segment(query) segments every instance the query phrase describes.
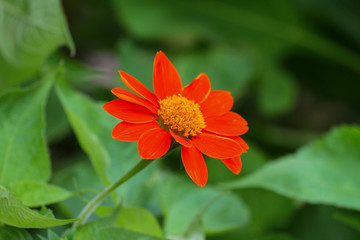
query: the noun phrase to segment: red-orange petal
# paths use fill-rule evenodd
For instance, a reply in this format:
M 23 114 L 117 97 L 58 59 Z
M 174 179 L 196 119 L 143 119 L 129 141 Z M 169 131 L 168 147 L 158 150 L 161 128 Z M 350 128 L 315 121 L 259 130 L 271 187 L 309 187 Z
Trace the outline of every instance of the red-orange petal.
M 211 91 L 208 97 L 201 105 L 201 109 L 202 113 L 205 118 L 207 117 L 214 116 L 222 115 L 230 111 L 234 103 L 234 100 L 230 92 L 226 91 L 218 90 L 215 90 Z
M 154 114 L 150 112 L 147 108 L 144 107 L 124 100 L 118 99 L 117 99 L 104 104 L 103 109 L 110 114 L 115 117 L 130 123 L 145 123 L 154 121 L 156 118 Z
M 172 131 L 171 130 L 169 131 L 171 135 L 174 139 L 175 141 L 182 145 L 186 147 L 191 147 L 193 146 L 191 142 L 191 140 L 187 139 L 184 138 L 178 135 Z
M 156 95 L 159 99 L 163 99 L 167 97 L 167 96 L 171 96 L 175 94 L 180 94 L 182 91 L 182 83 L 179 75 L 176 69 L 170 61 L 162 51 L 158 51 L 155 57 L 153 72 L 153 85 L 154 91 Z
M 242 149 L 242 153 L 248 152 L 247 151 L 249 148 L 248 144 L 240 137 L 233 137 L 232 139 L 236 141 L 241 147 Z
M 133 103 L 143 106 L 150 110 L 152 112 L 156 114 L 159 108 L 149 101 L 138 96 L 132 93 L 131 92 L 121 88 L 115 88 L 111 90 L 112 93 L 120 99 Z
M 141 96 L 153 103 L 155 106 L 159 106 L 157 97 L 156 97 L 154 93 L 153 93 L 144 85 L 138 80 L 132 76 L 120 70 L 118 71 L 122 80 L 125 84 L 130 89 Z
M 205 186 L 208 179 L 208 175 L 207 168 L 204 158 L 202 154 L 199 150 L 194 147 L 187 148 L 187 147 L 182 146 L 181 148 L 181 152 L 183 164 L 185 169 L 189 176 L 197 185 L 202 187 Z
M 138 143 L 138 149 L 140 157 L 144 159 L 155 159 L 161 157 L 166 154 L 170 147 L 172 139 L 170 133 L 168 133 L 165 129 L 161 128 L 157 128 L 153 129 L 150 129 L 140 136 Z
M 240 145 L 234 140 L 229 138 L 216 135 L 208 133 L 201 133 L 196 136 L 197 137 L 192 138 L 192 142 L 201 152 L 210 157 L 218 159 L 223 159 L 230 158 L 241 155 L 242 151 L 242 149 Z
M 147 123 L 137 124 L 129 123 L 124 121 L 119 123 L 113 128 L 112 135 L 112 137 L 116 139 L 116 140 L 125 141 L 138 141 L 141 135 L 145 132 L 150 129 L 157 128 L 159 127 L 159 125 L 156 121 Z
M 231 158 L 225 159 L 220 160 L 234 173 L 237 174 L 239 174 L 242 168 L 242 162 L 240 156 L 239 156 Z
M 219 116 L 214 116 L 206 118 L 205 119 L 205 123 L 206 125 L 205 130 L 221 135 L 226 136 L 238 136 L 243 134 L 247 132 L 248 130 L 247 121 L 238 114 L 234 112 L 228 112 L 223 115 Z
M 194 100 L 197 103 L 201 103 L 209 96 L 211 89 L 211 85 L 210 81 L 208 77 L 205 73 L 201 73 L 197 78 L 192 81 L 189 85 L 185 86 L 182 92 L 182 96 L 183 96 L 190 100 Z

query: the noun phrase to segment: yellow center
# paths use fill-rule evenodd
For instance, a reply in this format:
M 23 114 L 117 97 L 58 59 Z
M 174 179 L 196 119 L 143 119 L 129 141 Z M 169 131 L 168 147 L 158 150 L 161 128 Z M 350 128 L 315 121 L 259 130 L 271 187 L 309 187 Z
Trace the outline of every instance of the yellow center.
M 205 123 L 204 118 L 200 110 L 200 105 L 178 94 L 179 95 L 173 95 L 159 101 L 160 107 L 158 111 L 158 120 L 162 127 L 163 127 L 167 130 L 171 130 L 181 136 L 186 138 L 190 138 L 195 136 L 200 133 L 202 129 L 206 127 Z

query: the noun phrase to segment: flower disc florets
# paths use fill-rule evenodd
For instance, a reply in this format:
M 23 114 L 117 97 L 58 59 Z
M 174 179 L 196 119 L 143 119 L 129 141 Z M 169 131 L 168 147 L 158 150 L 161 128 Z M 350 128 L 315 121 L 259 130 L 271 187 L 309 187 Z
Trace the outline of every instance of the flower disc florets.
M 159 101 L 160 107 L 158 111 L 157 118 L 160 124 L 167 130 L 171 130 L 183 137 L 188 138 L 194 137 L 201 132 L 202 129 L 206 127 L 204 118 L 202 113 L 200 110 L 200 105 L 178 94 L 179 95 L 173 95 Z

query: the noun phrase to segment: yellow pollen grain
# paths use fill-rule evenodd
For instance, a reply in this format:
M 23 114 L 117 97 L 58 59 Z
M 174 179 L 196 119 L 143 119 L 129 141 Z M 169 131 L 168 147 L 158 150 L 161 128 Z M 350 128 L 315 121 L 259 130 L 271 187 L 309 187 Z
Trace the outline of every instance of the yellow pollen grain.
M 179 94 L 177 95 L 173 95 L 159 101 L 160 107 L 158 111 L 158 119 L 160 123 L 167 129 L 173 131 L 179 135 L 188 138 L 193 137 L 200 133 L 202 129 L 206 127 L 205 123 L 204 118 L 200 109 L 200 105 L 191 100 L 184 97 Z

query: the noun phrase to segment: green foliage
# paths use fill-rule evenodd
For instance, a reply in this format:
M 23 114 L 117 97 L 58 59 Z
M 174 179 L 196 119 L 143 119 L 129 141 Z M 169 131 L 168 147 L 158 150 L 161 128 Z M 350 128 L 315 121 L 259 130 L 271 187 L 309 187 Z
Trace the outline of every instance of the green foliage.
M 0 239 L 7 239 L 12 240 L 10 239 L 23 240 L 31 240 L 33 239 L 30 234 L 26 230 L 13 227 L 9 226 L 3 226 L 1 227 L 0 228 Z
M 230 230 L 244 225 L 248 222 L 249 218 L 248 210 L 241 200 L 235 196 L 229 193 L 225 193 L 211 188 L 199 189 L 195 186 L 177 177 L 167 177 L 162 181 L 164 182 L 161 193 L 161 200 L 166 218 L 164 224 L 164 230 L 166 235 L 177 236 L 186 236 L 192 229 L 192 225 L 199 221 L 203 230 L 208 233 L 217 233 Z
M 23 204 L 29 207 L 36 207 L 50 204 L 65 200 L 71 196 L 71 193 L 66 190 L 54 185 L 51 185 L 39 182 L 31 181 L 21 181 L 15 182 L 10 185 L 10 190 L 18 199 L 22 201 Z
M 2 90 L 7 87 L 16 85 L 26 81 L 35 73 L 47 56 L 60 46 L 66 44 L 74 53 L 75 47 L 70 35 L 62 9 L 61 4 L 59 0 L 48 0 L 50 1 L 34 0 L 30 1 L 26 0 L 0 0 L 0 36 L 2 36 L 0 43 L 0 89 Z
M 24 90 L 20 89 L 15 89 L 5 93 L 0 96 L 0 114 L 2 123 L 0 126 L 0 143 L 2 150 L 0 153 L 0 184 L 4 185 L 8 185 L 15 181 L 24 180 L 32 180 L 45 181 L 49 178 L 50 172 L 50 165 L 48 151 L 46 146 L 45 133 L 45 127 L 44 110 L 46 98 L 54 78 L 55 73 L 48 76 L 36 86 Z
M 0 0 L 0 240 L 101 240 L 105 239 L 158 240 L 243 240 L 351 240 L 360 238 L 360 177 L 360 127 L 343 123 L 359 123 L 359 117 L 360 33 L 360 20 L 356 0 L 235 1 L 195 0 L 171 1 L 149 0 L 78 1 L 44 0 Z M 243 169 L 239 175 L 233 174 L 219 159 L 205 158 L 209 176 L 208 184 L 203 188 L 197 187 L 189 178 L 184 170 L 179 149 L 152 164 L 107 197 L 83 224 L 70 226 L 89 201 L 124 174 L 139 161 L 137 144 L 113 140 L 111 132 L 115 125 L 121 121 L 107 114 L 102 107 L 105 102 L 115 98 L 109 90 L 115 87 L 125 87 L 116 70 L 122 70 L 132 75 L 152 89 L 153 59 L 159 49 L 165 53 L 177 69 L 185 86 L 201 73 L 206 73 L 211 81 L 211 88 L 230 91 L 235 101 L 232 111 L 240 113 L 249 123 L 249 132 L 243 137 L 250 147 L 248 152 L 241 155 Z M 73 57 L 75 48 L 69 28 L 80 51 Z
M 123 227 L 128 229 L 131 230 L 142 233 L 160 237 L 162 236 L 162 231 L 159 224 L 153 215 L 147 210 L 142 208 L 134 207 L 123 207 L 120 211 L 120 212 L 116 220 L 116 224 Z
M 360 167 L 360 150 L 358 146 L 360 145 L 360 128 L 356 126 L 344 126 L 335 129 L 322 139 L 316 141 L 304 147 L 294 154 L 269 163 L 245 178 L 224 184 L 224 188 L 233 189 L 248 187 L 260 187 L 271 190 L 289 197 L 313 203 L 331 204 L 336 206 L 360 210 L 360 193 L 356 187 L 360 180 L 360 176 L 357 171 Z
M 75 219 L 71 219 L 67 220 L 57 219 L 51 217 L 45 216 L 29 208 L 22 204 L 20 200 L 19 200 L 11 193 L 4 187 L 0 186 L 0 221 L 6 224 L 17 227 L 24 228 L 45 228 L 62 225 L 68 224 L 77 220 Z

